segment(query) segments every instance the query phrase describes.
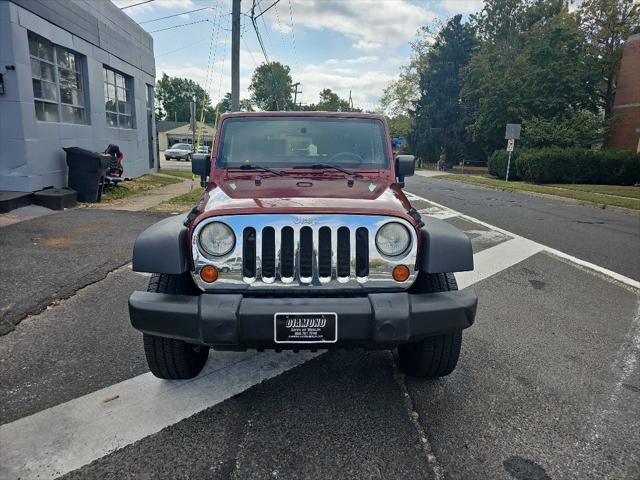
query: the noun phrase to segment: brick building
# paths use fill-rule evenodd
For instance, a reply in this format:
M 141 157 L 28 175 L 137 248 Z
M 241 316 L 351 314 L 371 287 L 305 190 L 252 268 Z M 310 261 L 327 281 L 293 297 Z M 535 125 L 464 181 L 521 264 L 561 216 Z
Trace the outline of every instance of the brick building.
M 629 37 L 626 41 L 620 68 L 614 102 L 613 111 L 614 115 L 619 119 L 613 124 L 607 144 L 612 148 L 636 150 L 640 152 L 640 34 L 636 34 Z

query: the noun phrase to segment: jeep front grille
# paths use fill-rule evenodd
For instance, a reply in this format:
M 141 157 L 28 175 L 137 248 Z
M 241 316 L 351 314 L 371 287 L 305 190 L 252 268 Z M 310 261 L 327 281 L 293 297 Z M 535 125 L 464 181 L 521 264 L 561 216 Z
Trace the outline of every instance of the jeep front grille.
M 242 248 L 243 276 L 244 282 L 251 283 L 259 279 L 266 283 L 272 283 L 278 279 L 284 283 L 292 283 L 296 278 L 305 283 L 312 283 L 316 278 L 319 283 L 328 283 L 333 277 L 345 283 L 351 277 L 365 281 L 369 273 L 369 259 L 368 230 L 362 226 L 356 229 L 354 242 L 355 248 L 352 253 L 352 233 L 348 227 L 337 227 L 337 233 L 333 234 L 331 227 L 325 226 L 315 229 L 309 226 L 304 226 L 298 229 L 286 226 L 276 231 L 273 226 L 262 228 L 260 245 L 256 242 L 259 235 L 254 227 L 246 227 L 242 233 L 243 243 Z
M 408 222 L 394 217 L 354 215 L 297 215 L 276 214 L 272 215 L 246 215 L 215 217 L 201 222 L 194 231 L 192 246 L 195 268 L 192 276 L 201 289 L 271 289 L 280 287 L 345 289 L 352 288 L 408 288 L 416 278 L 414 270 L 417 250 L 415 231 Z M 198 248 L 198 232 L 210 221 L 219 221 L 231 226 L 236 236 L 236 244 L 233 250 L 223 258 L 207 257 Z M 412 243 L 408 251 L 400 257 L 388 257 L 381 255 L 375 245 L 375 235 L 379 227 L 391 221 L 396 221 L 405 225 L 411 233 Z M 220 271 L 219 279 L 213 284 L 207 284 L 201 281 L 197 272 L 206 264 L 214 264 Z M 392 280 L 391 271 L 399 262 L 408 265 L 413 273 L 406 282 L 399 283 Z

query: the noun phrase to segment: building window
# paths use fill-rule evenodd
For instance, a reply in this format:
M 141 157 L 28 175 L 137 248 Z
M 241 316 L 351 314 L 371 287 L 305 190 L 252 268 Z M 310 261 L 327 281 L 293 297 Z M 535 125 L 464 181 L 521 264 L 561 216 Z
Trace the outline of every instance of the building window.
M 112 127 L 125 128 L 135 128 L 134 122 L 134 118 L 132 78 L 109 68 L 103 66 L 104 87 L 105 105 L 107 125 Z
M 35 109 L 37 119 L 42 121 L 86 124 L 85 99 L 83 85 L 82 56 L 75 52 L 54 44 L 36 34 L 28 32 Z

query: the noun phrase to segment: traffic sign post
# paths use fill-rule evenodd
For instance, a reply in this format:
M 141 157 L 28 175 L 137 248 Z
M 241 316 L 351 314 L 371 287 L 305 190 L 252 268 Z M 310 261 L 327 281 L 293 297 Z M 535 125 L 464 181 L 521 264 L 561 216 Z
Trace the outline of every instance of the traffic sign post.
M 507 145 L 508 157 L 508 161 L 505 181 L 508 182 L 509 177 L 510 165 L 512 153 L 515 147 L 515 140 L 520 138 L 521 124 L 506 124 L 505 137 L 508 141 Z

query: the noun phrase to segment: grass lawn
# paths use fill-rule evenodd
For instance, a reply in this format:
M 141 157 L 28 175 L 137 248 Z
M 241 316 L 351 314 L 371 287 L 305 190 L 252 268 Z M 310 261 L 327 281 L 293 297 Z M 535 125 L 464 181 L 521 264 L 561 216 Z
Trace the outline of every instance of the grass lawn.
M 152 174 L 148 174 L 129 181 L 120 182 L 118 186 L 112 188 L 102 195 L 102 202 L 107 203 L 134 195 L 139 195 L 160 187 L 182 182 L 185 179 L 177 177 Z
M 640 187 L 633 186 L 571 184 L 548 184 L 542 185 L 523 182 L 507 182 L 487 176 L 447 174 L 431 178 L 437 178 L 456 181 L 512 191 L 524 191 L 552 195 L 576 200 L 581 202 L 597 204 L 603 208 L 611 206 L 640 210 Z
M 191 171 L 178 169 L 170 169 L 162 168 L 158 173 L 172 176 L 184 179 L 191 179 L 193 175 Z
M 151 211 L 170 212 L 186 212 L 192 209 L 199 199 L 203 191 L 202 187 L 195 187 L 192 191 L 161 203 L 150 209 Z

